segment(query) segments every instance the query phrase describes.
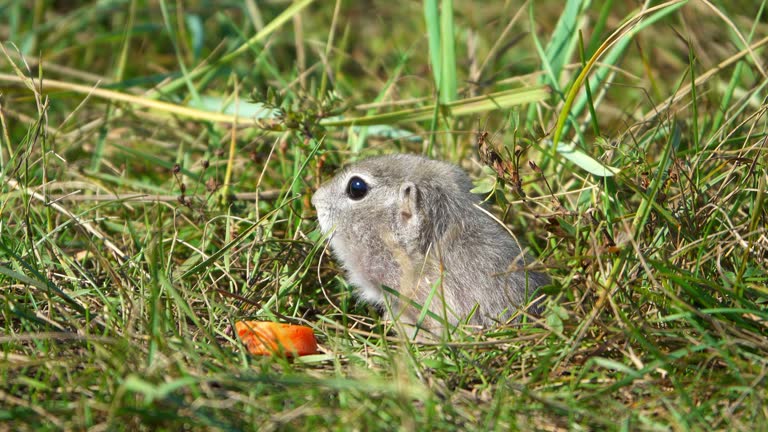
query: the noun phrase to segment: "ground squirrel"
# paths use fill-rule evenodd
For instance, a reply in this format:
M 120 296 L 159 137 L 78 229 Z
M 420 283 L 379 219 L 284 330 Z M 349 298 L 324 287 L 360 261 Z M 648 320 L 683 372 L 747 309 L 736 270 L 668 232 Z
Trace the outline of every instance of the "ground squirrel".
M 343 264 L 350 282 L 357 287 L 359 297 L 388 311 L 414 336 L 419 322 L 419 332 L 442 333 L 445 322 L 455 325 L 470 316 L 468 324 L 485 327 L 508 320 L 519 308 L 528 306 L 537 288 L 549 282 L 545 274 L 522 269 L 531 262 L 508 231 L 485 210 L 479 196 L 471 193 L 472 183 L 467 174 L 457 166 L 419 156 L 401 154 L 370 158 L 345 168 L 316 191 L 312 198 L 322 232 L 330 235 L 330 244 L 336 258 Z M 422 313 L 422 305 L 426 305 L 431 313 Z M 538 308 L 534 305 L 529 312 Z

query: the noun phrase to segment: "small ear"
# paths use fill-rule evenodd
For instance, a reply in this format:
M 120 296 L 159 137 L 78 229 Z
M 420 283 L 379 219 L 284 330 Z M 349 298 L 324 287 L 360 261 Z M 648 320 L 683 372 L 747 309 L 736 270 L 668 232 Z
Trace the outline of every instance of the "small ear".
M 411 182 L 405 182 L 400 187 L 398 199 L 398 203 L 399 205 L 401 218 L 405 221 L 409 220 L 417 213 L 418 197 L 418 192 L 415 184 Z

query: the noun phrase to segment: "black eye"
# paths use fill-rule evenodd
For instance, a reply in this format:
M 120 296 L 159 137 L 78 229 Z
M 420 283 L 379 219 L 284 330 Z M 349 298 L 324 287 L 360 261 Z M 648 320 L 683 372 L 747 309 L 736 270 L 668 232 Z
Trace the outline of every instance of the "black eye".
M 348 183 L 346 192 L 349 197 L 354 200 L 359 200 L 363 198 L 367 193 L 369 189 L 367 184 L 359 177 L 355 176 L 350 179 Z

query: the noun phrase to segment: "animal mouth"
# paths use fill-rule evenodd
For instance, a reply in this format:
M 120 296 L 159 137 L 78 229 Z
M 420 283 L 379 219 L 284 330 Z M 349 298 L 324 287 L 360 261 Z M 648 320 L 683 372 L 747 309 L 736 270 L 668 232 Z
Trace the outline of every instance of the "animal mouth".
M 321 231 L 323 235 L 328 235 L 329 240 L 332 235 L 332 233 L 334 226 L 330 224 L 333 219 L 332 213 L 329 209 L 318 207 L 317 210 L 317 218 L 319 225 Z

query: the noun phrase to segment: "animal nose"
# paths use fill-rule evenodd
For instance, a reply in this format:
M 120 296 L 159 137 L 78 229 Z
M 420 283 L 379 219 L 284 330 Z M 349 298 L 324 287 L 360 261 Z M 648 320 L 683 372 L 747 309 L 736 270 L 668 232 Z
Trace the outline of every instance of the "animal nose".
M 311 202 L 314 207 L 318 207 L 317 206 L 320 199 L 319 196 L 321 192 L 322 191 L 318 190 L 314 192 L 311 198 Z

